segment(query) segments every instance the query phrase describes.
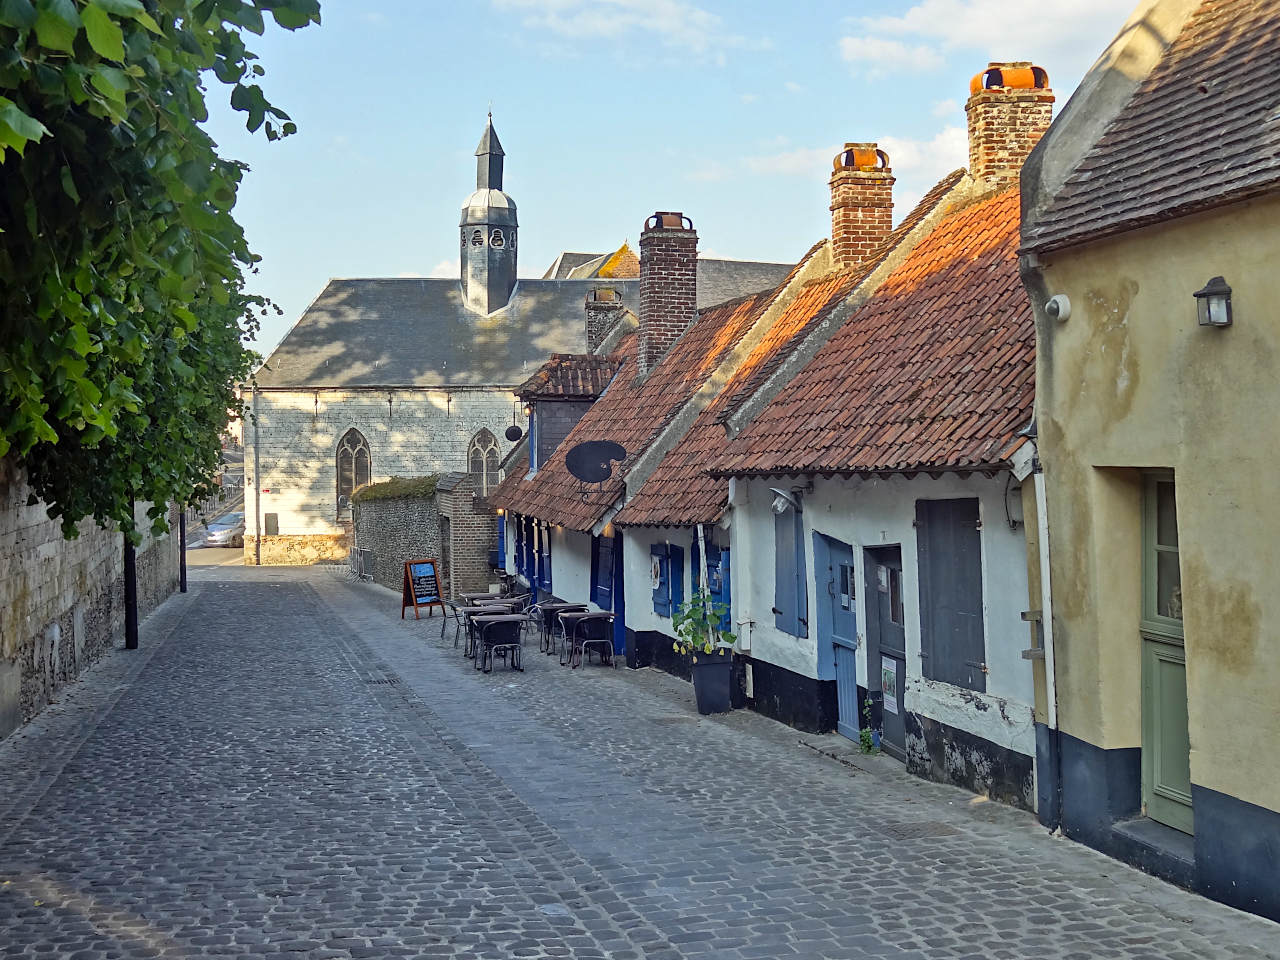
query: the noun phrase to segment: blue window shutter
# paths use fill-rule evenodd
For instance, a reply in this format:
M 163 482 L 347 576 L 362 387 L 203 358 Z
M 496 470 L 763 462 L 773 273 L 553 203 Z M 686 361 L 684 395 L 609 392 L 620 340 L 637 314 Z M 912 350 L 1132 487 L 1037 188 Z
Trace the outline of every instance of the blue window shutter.
M 548 592 L 552 591 L 551 537 L 551 529 L 549 525 L 543 525 L 540 531 L 539 542 L 540 546 L 539 565 L 539 584 L 542 589 Z
M 499 559 L 505 570 L 506 558 L 505 521 L 505 515 L 497 515 L 497 547 Z
M 731 632 L 733 625 L 731 591 L 731 574 L 730 551 L 727 547 L 720 551 L 718 570 L 719 592 L 712 596 L 716 603 L 723 604 L 728 608 L 720 620 L 719 629 L 726 632 Z
M 684 551 L 681 547 L 671 544 L 668 548 L 669 564 L 669 577 L 670 615 L 674 617 L 684 601 Z
M 796 607 L 795 586 L 797 574 L 795 566 L 796 551 L 794 518 L 792 510 L 775 515 L 775 596 L 774 600 L 775 626 L 779 629 L 794 635 L 797 627 L 796 620 L 797 611 Z
M 653 610 L 660 615 L 667 616 L 671 614 L 668 588 L 669 576 L 669 560 L 668 549 L 665 544 L 653 544 L 651 548 L 651 561 L 655 566 L 657 574 L 652 591 Z
M 702 574 L 702 568 L 700 562 L 700 552 L 696 531 L 690 545 L 690 575 L 691 595 L 697 592 L 700 586 Z
M 798 637 L 808 637 L 807 581 L 803 529 L 802 511 L 796 509 L 793 513 L 794 519 L 794 540 L 796 552 L 795 562 L 796 576 L 795 584 L 796 624 L 794 635 Z
M 528 419 L 529 423 L 527 437 L 528 452 L 531 471 L 536 473 L 540 465 L 538 455 L 537 430 L 537 422 L 531 406 L 531 412 Z
M 612 609 L 613 557 L 615 539 L 608 537 L 592 537 L 591 596 L 592 601 L 605 610 Z

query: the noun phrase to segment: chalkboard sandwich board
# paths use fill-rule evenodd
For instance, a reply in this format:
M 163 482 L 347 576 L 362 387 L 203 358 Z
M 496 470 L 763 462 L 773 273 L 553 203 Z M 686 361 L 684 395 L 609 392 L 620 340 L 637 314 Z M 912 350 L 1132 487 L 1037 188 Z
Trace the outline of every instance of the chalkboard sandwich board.
M 412 606 L 415 611 L 415 619 L 419 619 L 419 611 L 424 608 L 433 616 L 435 607 L 439 606 L 444 612 L 440 594 L 438 562 L 435 558 L 405 561 L 402 588 L 402 605 L 401 616 L 403 620 L 406 608 Z

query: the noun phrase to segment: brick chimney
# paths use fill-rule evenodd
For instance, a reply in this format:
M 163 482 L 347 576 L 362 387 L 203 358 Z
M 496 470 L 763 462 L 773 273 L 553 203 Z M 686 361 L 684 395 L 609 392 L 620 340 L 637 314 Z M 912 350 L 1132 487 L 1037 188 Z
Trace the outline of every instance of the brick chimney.
M 847 269 L 853 269 L 864 263 L 892 231 L 892 189 L 895 179 L 892 174 L 887 154 L 874 143 L 846 143 L 841 153 L 837 155 L 833 163 L 834 171 L 830 179 L 832 226 L 832 251 L 836 266 Z
M 1017 183 L 1022 165 L 1051 123 L 1054 98 L 1045 70 L 1028 62 L 993 63 L 972 79 L 966 108 L 970 156 L 969 173 L 975 177 L 1001 187 Z
M 640 291 L 638 349 L 639 375 L 645 376 L 696 317 L 697 235 L 690 219 L 679 212 L 658 212 L 647 219 L 640 241 Z
M 618 321 L 624 309 L 624 304 L 618 291 L 609 287 L 600 287 L 590 290 L 586 297 L 585 307 L 586 325 L 586 347 L 588 352 L 594 353 Z

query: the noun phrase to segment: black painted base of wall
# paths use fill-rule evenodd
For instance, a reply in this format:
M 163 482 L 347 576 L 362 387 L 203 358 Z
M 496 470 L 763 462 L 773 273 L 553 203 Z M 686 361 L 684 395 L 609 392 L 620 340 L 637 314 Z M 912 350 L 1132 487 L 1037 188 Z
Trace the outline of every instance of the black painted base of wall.
M 1000 746 L 975 735 L 908 710 L 905 715 L 906 749 L 906 765 L 908 772 L 936 782 L 947 783 L 1022 809 L 1034 810 L 1034 761 L 1032 757 Z
M 657 631 L 636 631 L 626 629 L 626 647 L 627 665 L 632 668 L 655 667 L 682 679 L 692 681 L 692 667 L 691 658 L 674 651 L 672 638 Z
M 743 662 L 751 664 L 753 696 L 748 705 L 757 712 L 805 732 L 814 733 L 828 733 L 835 729 L 837 720 L 836 682 L 806 677 L 768 662 L 742 656 Z
M 1242 910 L 1280 921 L 1280 814 L 1217 791 L 1192 784 L 1192 797 L 1196 831 L 1194 841 L 1196 872 L 1195 888 L 1198 892 Z
M 1242 910 L 1280 921 L 1280 813 L 1193 783 L 1194 838 L 1141 816 L 1141 748 L 1104 749 L 1060 731 L 1037 730 L 1038 755 L 1045 760 L 1057 759 L 1061 773 L 1060 781 L 1051 766 L 1042 765 L 1041 795 L 1057 792 L 1062 831 L 1069 837 L 1145 871 Z M 1051 824 L 1042 811 L 1042 823 Z

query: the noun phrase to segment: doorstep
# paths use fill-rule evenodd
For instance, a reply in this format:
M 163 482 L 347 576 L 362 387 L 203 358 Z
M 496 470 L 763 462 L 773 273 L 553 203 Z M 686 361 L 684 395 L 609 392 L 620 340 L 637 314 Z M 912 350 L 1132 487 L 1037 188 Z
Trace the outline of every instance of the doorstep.
M 1145 871 L 1168 881 L 1187 888 L 1192 888 L 1195 874 L 1194 837 L 1146 817 L 1139 817 L 1129 820 L 1116 822 L 1112 827 L 1113 842 L 1116 846 L 1118 856 Z

